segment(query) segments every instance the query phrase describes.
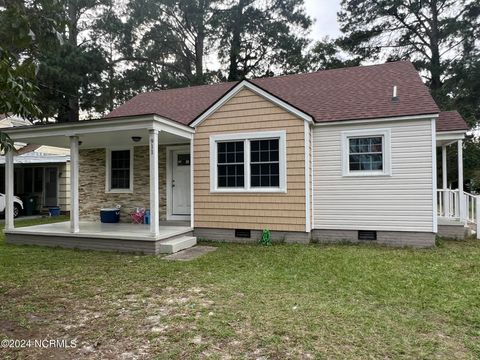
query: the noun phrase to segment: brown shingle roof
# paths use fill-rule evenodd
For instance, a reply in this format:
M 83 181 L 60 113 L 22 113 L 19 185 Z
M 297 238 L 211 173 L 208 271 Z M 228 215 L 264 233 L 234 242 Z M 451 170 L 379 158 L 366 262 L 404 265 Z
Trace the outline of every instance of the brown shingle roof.
M 468 130 L 469 127 L 461 115 L 456 111 L 444 111 L 440 113 L 436 123 L 436 128 L 437 132 L 441 132 L 461 130 Z
M 237 83 L 230 82 L 211 85 L 198 86 L 150 92 L 143 93 L 136 96 L 106 115 L 106 118 L 155 114 L 184 124 L 188 124 L 202 112 L 214 103 Z
M 411 62 L 401 61 L 377 65 L 337 69 L 304 74 L 255 79 L 251 82 L 312 116 L 316 122 L 369 119 L 373 118 L 417 115 L 439 113 L 438 108 Z M 138 95 L 108 114 L 106 118 L 154 114 L 188 125 L 233 87 L 237 84 L 235 82 L 151 92 Z M 393 86 L 397 86 L 399 100 L 392 101 Z

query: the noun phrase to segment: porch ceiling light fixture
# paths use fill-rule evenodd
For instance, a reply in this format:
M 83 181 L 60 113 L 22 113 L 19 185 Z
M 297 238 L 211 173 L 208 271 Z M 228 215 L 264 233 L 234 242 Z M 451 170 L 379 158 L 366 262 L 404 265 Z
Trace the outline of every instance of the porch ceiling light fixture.
M 132 141 L 137 142 L 138 142 L 143 138 L 139 136 L 133 136 L 131 137 Z

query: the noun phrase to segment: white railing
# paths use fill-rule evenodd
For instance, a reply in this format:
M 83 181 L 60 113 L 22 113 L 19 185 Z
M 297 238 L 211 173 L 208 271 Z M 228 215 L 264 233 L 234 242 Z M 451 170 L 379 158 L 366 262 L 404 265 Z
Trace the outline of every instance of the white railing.
M 458 190 L 444 189 L 437 189 L 437 211 L 439 216 L 451 219 L 460 219 Z
M 465 202 L 465 219 L 467 222 L 474 223 L 474 224 L 478 223 L 478 217 L 479 213 L 478 211 L 479 203 L 478 198 L 479 200 L 479 196 L 476 196 L 469 193 L 464 192 Z
M 437 189 L 437 208 L 438 216 L 440 216 L 448 219 L 457 220 L 466 224 L 467 225 L 472 225 L 476 232 L 477 239 L 480 239 L 480 195 L 475 195 L 465 192 L 459 193 L 458 188 L 457 190 L 447 189 Z

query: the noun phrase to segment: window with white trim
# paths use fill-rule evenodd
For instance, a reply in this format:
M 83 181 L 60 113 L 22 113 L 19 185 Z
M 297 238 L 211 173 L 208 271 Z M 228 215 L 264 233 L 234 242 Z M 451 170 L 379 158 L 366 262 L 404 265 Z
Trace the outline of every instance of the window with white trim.
M 379 130 L 358 130 L 342 132 L 342 144 L 343 148 L 342 161 L 343 176 L 375 176 L 390 175 L 390 129 L 381 129 Z
M 285 131 L 276 131 L 274 132 L 264 132 L 240 134 L 216 135 L 210 137 L 210 147 L 211 191 L 216 192 L 228 191 L 239 192 L 286 192 L 286 148 Z
M 133 189 L 133 149 L 118 149 L 114 150 L 107 150 L 107 167 L 106 190 L 108 192 L 131 192 Z
M 357 137 L 349 138 L 349 171 L 383 171 L 383 136 L 375 136 L 373 137 Z
M 245 183 L 244 178 L 244 141 L 232 141 L 228 142 L 217 142 L 217 165 L 218 187 L 225 188 L 243 188 Z
M 250 140 L 250 169 L 251 187 L 279 187 L 280 174 L 279 163 L 279 139 L 269 139 L 265 140 Z

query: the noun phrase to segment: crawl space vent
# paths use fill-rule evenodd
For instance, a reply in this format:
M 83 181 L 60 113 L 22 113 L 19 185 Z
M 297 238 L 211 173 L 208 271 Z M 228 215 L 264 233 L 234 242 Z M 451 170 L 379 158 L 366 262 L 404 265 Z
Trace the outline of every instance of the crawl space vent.
M 240 238 L 251 238 L 251 232 L 250 230 L 240 229 L 235 229 L 235 237 Z
M 371 231 L 361 230 L 359 231 L 358 232 L 358 240 L 377 240 L 377 232 L 375 231 Z

